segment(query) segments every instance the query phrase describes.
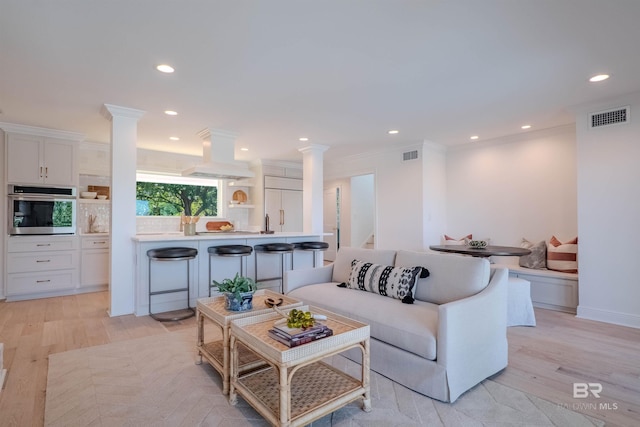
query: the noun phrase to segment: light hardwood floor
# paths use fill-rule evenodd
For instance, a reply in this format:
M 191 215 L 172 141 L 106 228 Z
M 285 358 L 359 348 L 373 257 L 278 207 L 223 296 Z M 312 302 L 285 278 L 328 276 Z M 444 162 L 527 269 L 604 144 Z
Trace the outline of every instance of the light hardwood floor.
M 579 319 L 572 315 L 536 308 L 538 327 L 513 327 L 508 329 L 509 347 L 509 367 L 492 378 L 496 382 L 537 396 L 553 403 L 605 420 L 608 425 L 631 426 L 640 425 L 640 330 Z M 5 388 L 0 394 L 0 426 L 39 426 L 43 425 L 48 361 L 48 355 L 69 350 L 164 333 L 186 328 L 193 328 L 195 345 L 195 317 L 181 322 L 161 323 L 148 317 L 123 316 L 112 318 L 107 316 L 108 296 L 107 291 L 80 295 L 18 302 L 0 302 L 0 340 L 5 346 L 4 362 L 8 372 Z M 603 388 L 599 399 L 573 399 L 573 382 L 601 383 Z

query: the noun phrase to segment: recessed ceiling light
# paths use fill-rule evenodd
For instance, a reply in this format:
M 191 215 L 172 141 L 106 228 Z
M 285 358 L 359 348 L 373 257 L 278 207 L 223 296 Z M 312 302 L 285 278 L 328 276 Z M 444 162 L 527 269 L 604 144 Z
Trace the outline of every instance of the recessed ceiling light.
M 300 136 L 299 141 L 304 142 L 308 141 L 310 139 L 306 137 L 301 137 Z
M 175 71 L 174 68 L 169 65 L 165 64 L 161 64 L 156 67 L 156 69 L 159 71 L 165 73 L 172 73 Z
M 166 110 L 163 112 L 167 115 L 175 116 L 179 114 L 175 111 L 170 110 Z
M 168 138 L 171 140 L 174 141 L 178 141 L 181 139 L 178 137 L 173 136 Z
M 598 82 L 603 81 L 609 78 L 610 76 L 607 74 L 601 74 L 593 76 L 588 80 L 591 82 Z
M 525 125 L 521 126 L 521 129 L 526 130 L 526 129 L 530 129 L 531 127 L 531 125 Z
M 249 151 L 249 149 L 245 147 L 239 149 L 242 151 Z
M 397 130 L 390 130 L 389 129 L 388 134 L 397 134 L 400 132 Z
M 476 135 L 472 136 L 469 138 L 472 140 L 476 140 L 480 137 Z

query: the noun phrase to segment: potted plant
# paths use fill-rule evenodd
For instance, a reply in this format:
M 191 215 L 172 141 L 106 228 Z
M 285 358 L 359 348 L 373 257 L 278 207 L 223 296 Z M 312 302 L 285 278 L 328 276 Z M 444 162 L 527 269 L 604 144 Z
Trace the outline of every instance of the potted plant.
M 224 294 L 226 299 L 226 309 L 233 311 L 243 311 L 252 309 L 252 301 L 253 295 L 257 288 L 257 286 L 252 278 L 241 276 L 237 272 L 233 279 L 227 278 L 220 282 L 213 280 L 213 284 L 218 287 L 218 291 Z

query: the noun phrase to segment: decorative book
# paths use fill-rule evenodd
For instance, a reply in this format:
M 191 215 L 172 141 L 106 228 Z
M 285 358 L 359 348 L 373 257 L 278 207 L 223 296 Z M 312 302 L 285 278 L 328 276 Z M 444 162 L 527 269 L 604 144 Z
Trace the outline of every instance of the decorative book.
M 329 327 L 322 325 L 307 328 L 307 330 L 294 336 L 288 334 L 275 327 L 268 331 L 270 337 L 290 347 L 294 347 L 333 335 L 333 331 Z
M 322 331 L 325 326 L 317 322 L 311 327 L 303 328 L 291 328 L 287 326 L 286 320 L 282 320 L 274 323 L 274 329 L 280 332 L 290 338 L 295 337 L 306 335 L 317 332 Z

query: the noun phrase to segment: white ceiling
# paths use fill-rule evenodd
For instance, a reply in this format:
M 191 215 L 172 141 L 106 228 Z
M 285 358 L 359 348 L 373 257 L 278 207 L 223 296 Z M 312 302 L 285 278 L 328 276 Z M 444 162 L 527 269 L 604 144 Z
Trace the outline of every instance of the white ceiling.
M 147 111 L 139 123 L 138 147 L 199 155 L 203 152 L 196 133 L 207 126 L 237 132 L 236 159 L 261 158 L 295 160 L 301 156 L 297 149 L 310 143 L 328 145 L 327 158 L 392 144 L 407 145 L 425 140 L 448 145 L 466 144 L 474 133 L 484 140 L 521 132 L 520 125 L 531 124 L 533 130 L 575 122 L 571 110 L 576 106 L 640 90 L 640 0 L 452 0 L 448 1 L 252 0 L 134 0 L 86 1 L 0 0 L 0 121 L 82 132 L 91 141 L 108 141 L 110 124 L 99 112 L 104 103 Z M 172 76 L 156 72 L 155 65 L 168 62 L 177 70 Z M 610 73 L 611 79 L 597 84 L 587 82 L 590 76 L 600 73 Z M 180 112 L 175 118 L 162 114 L 166 108 Z M 178 143 L 167 139 L 174 134 L 182 138 Z M 389 129 L 400 129 L 399 135 L 387 135 Z M 298 142 L 300 136 L 310 137 L 309 143 Z

